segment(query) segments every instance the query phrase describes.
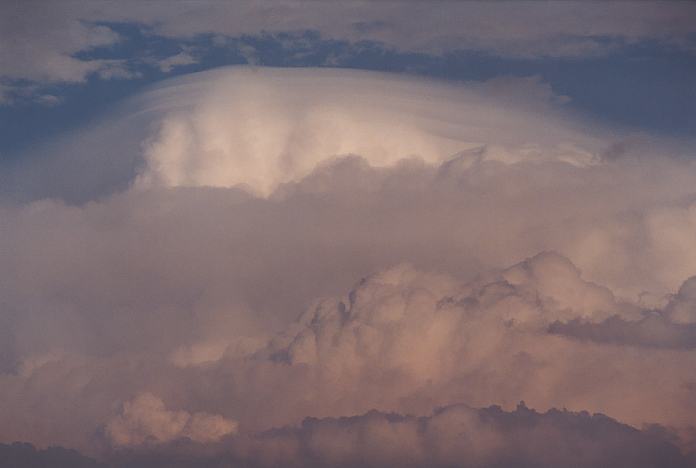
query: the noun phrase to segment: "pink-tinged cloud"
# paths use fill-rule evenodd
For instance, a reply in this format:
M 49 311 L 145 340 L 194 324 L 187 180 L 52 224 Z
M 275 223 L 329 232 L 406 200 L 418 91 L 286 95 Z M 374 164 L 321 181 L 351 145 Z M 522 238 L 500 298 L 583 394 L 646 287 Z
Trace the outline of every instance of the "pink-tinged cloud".
M 71 140 L 54 144 L 61 170 L 30 161 L 15 179 L 40 184 L 48 176 L 84 196 L 93 180 L 68 168 L 87 160 L 108 174 L 111 167 L 130 168 L 114 188 L 77 205 L 55 198 L 0 206 L 0 401 L 0 440 L 79 448 L 101 460 L 155 453 L 162 457 L 227 457 L 236 463 L 309 466 L 451 466 L 502 466 L 514 459 L 526 466 L 591 465 L 630 466 L 686 466 L 696 420 L 694 211 L 696 167 L 675 145 L 626 136 L 612 129 L 596 128 L 564 112 L 560 101 L 538 79 L 456 86 L 350 71 L 224 69 L 169 82 L 131 101 L 116 120 L 108 119 Z M 521 399 L 541 413 L 515 407 Z M 109 144 L 109 159 L 94 149 Z

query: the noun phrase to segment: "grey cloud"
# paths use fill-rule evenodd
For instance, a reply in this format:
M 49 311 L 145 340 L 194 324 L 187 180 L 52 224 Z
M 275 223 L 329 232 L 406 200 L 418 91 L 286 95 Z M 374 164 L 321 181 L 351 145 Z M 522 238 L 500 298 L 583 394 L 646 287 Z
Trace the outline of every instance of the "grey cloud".
M 249 461 L 260 466 L 373 467 L 403 466 L 522 467 L 552 467 L 561 466 L 594 467 L 602 466 L 625 467 L 693 467 L 694 459 L 685 455 L 657 430 L 640 431 L 600 414 L 575 413 L 553 409 L 545 413 L 538 413 L 520 404 L 515 411 L 505 412 L 497 406 L 478 410 L 456 405 L 443 408 L 426 417 L 405 416 L 374 411 L 360 416 L 342 418 L 308 419 L 299 427 L 271 431 L 240 444 L 249 454 Z
M 666 309 L 666 314 L 674 321 L 683 324 L 692 325 L 696 325 L 696 275 L 686 280 L 682 285 L 676 295 L 673 296 Z
M 568 322 L 556 321 L 549 326 L 549 332 L 584 340 L 624 345 L 684 349 L 696 348 L 696 289 L 696 276 L 685 281 L 662 310 L 647 310 L 641 313 L 643 317 L 637 320 L 627 320 L 619 316 L 612 316 L 600 322 L 593 322 L 578 318 L 572 320 Z
M 0 9 L 1 26 L 0 41 L 4 44 L 0 48 L 0 76 L 5 79 L 16 80 L 27 80 L 35 82 L 83 82 L 88 75 L 113 66 L 111 63 L 104 63 L 98 60 L 82 60 L 72 55 L 100 46 L 107 46 L 118 42 L 120 36 L 107 26 L 92 24 L 75 10 L 76 3 L 61 3 L 27 2 L 11 0 L 3 3 Z
M 188 467 L 360 467 L 448 467 L 453 466 L 487 468 L 573 466 L 592 468 L 602 466 L 641 468 L 696 467 L 694 454 L 684 453 L 674 444 L 674 435 L 663 428 L 654 426 L 639 430 L 600 414 L 579 413 L 553 409 L 540 414 L 520 403 L 514 411 L 507 412 L 496 406 L 478 409 L 462 405 L 452 405 L 435 410 L 432 414 L 419 417 L 375 411 L 356 416 L 336 418 L 308 418 L 299 425 L 272 429 L 261 433 L 230 438 L 215 446 L 206 446 L 183 440 L 164 446 L 111 452 L 99 462 L 81 456 L 76 452 L 58 448 L 39 451 L 27 444 L 0 445 L 0 453 L 17 468 L 54 467 L 121 467 L 125 468 Z
M 581 339 L 620 345 L 645 346 L 681 349 L 689 349 L 696 348 L 696 325 L 675 323 L 667 319 L 659 313 L 651 312 L 643 319 L 636 321 L 628 321 L 618 317 L 611 317 L 600 323 L 587 322 L 580 319 L 575 319 L 569 322 L 554 322 L 549 328 L 549 332 Z
M 167 57 L 159 61 L 158 64 L 160 70 L 166 73 L 170 72 L 173 69 L 179 67 L 199 63 L 195 56 L 191 54 L 191 51 L 187 50 L 183 50 L 177 54 Z
M 84 456 L 73 450 L 69 450 L 61 447 L 52 447 L 38 451 L 32 444 L 15 442 L 11 444 L 0 444 L 0 458 L 4 466 L 15 468 L 100 468 L 102 465 L 95 460 Z
M 335 3 L 319 5 L 310 2 L 289 1 L 279 3 L 239 2 L 234 9 L 214 3 L 192 9 L 200 14 L 192 18 L 189 10 L 163 9 L 159 4 L 131 5 L 132 10 L 114 12 L 104 8 L 104 13 L 121 18 L 127 18 L 138 12 L 144 21 L 161 20 L 157 27 L 161 33 L 172 36 L 209 32 L 231 35 L 252 34 L 260 29 L 274 31 L 317 30 L 327 37 L 352 40 L 373 40 L 404 50 L 439 52 L 456 49 L 474 49 L 502 55 L 522 57 L 557 56 L 581 56 L 605 53 L 608 48 L 644 38 L 681 43 L 694 31 L 692 21 L 695 10 L 687 5 L 638 2 L 629 4 L 591 5 L 580 2 L 549 4 L 510 2 L 469 2 L 465 3 L 449 2 L 433 5 L 426 2 L 412 2 L 407 5 L 397 2 L 356 2 L 349 7 Z
M 437 53 L 460 49 L 476 50 L 499 55 L 525 58 L 552 57 L 578 57 L 602 55 L 640 40 L 652 40 L 688 49 L 693 47 L 694 19 L 696 12 L 691 4 L 680 2 L 633 2 L 603 3 L 563 2 L 559 3 L 519 2 L 442 2 L 435 5 L 425 2 L 352 2 L 350 6 L 335 2 L 321 3 L 297 1 L 270 2 L 246 1 L 233 3 L 205 2 L 175 4 L 160 1 L 138 2 L 104 2 L 68 1 L 48 4 L 35 1 L 5 1 L 0 12 L 3 47 L 0 51 L 0 68 L 5 79 L 30 80 L 38 82 L 83 81 L 88 74 L 110 69 L 110 65 L 94 60 L 80 60 L 73 55 L 93 47 L 114 44 L 119 35 L 99 22 L 134 22 L 146 25 L 159 34 L 180 39 L 206 33 L 235 37 L 269 32 L 319 31 L 324 37 L 352 41 L 370 40 L 403 50 Z

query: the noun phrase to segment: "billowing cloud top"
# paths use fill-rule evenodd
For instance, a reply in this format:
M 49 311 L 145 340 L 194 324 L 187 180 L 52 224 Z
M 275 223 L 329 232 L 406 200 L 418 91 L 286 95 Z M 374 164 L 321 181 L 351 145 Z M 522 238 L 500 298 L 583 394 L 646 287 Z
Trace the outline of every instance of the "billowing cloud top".
M 308 175 L 318 164 L 340 155 L 358 154 L 374 167 L 389 166 L 407 157 L 417 157 L 428 163 L 438 163 L 463 153 L 473 159 L 498 160 L 505 163 L 521 160 L 539 161 L 555 159 L 578 165 L 591 164 L 597 160 L 598 138 L 574 126 L 543 102 L 531 102 L 522 95 L 505 94 L 499 82 L 469 87 L 428 83 L 422 80 L 391 77 L 375 73 L 318 69 L 258 69 L 238 67 L 203 73 L 174 81 L 147 96 L 147 105 L 158 111 L 165 110 L 158 134 L 146 146 L 147 166 L 136 182 L 137 186 L 202 186 L 225 187 L 244 185 L 256 193 L 270 195 L 280 184 L 298 180 Z M 536 82 L 520 80 L 534 90 Z
M 693 466 L 696 327 L 695 297 L 696 164 L 674 146 L 591 125 L 563 111 L 562 100 L 533 78 L 455 85 L 350 71 L 233 68 L 193 75 L 165 83 L 130 101 L 114 116 L 40 151 L 49 156 L 29 158 L 3 177 L 24 191 L 22 202 L 6 197 L 0 210 L 0 400 L 0 441 L 26 440 L 39 446 L 0 445 L 0 453 L 44 455 L 43 446 L 58 444 L 82 450 L 106 463 L 182 465 L 213 462 L 248 466 L 528 466 L 608 466 Z M 91 169 L 73 171 L 88 160 Z

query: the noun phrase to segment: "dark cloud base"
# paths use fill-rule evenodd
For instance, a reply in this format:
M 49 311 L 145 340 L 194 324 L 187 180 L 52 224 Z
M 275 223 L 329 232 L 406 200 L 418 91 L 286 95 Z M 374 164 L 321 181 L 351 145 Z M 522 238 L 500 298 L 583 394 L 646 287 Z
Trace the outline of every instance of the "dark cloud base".
M 39 450 L 29 443 L 16 442 L 11 444 L 0 444 L 0 466 L 10 468 L 99 468 L 103 466 L 95 460 L 84 456 L 74 450 L 67 449 L 60 447 L 50 447 L 46 449 Z
M 680 452 L 676 436 L 662 426 L 649 426 L 640 431 L 604 415 L 553 409 L 543 413 L 527 408 L 522 401 L 514 411 L 507 412 L 497 406 L 475 410 L 460 404 L 437 409 L 431 416 L 419 417 L 373 411 L 358 416 L 335 418 L 306 418 L 300 426 L 275 429 L 249 436 L 231 437 L 220 443 L 205 445 L 182 439 L 166 444 L 144 445 L 138 448 L 111 452 L 100 462 L 73 451 L 56 446 L 41 450 L 27 443 L 0 444 L 0 466 L 16 468 L 167 468 L 268 467 L 295 466 L 310 467 L 475 467 L 488 468 L 565 467 L 660 468 L 696 466 L 696 454 Z
M 567 323 L 555 322 L 549 326 L 549 333 L 563 335 L 581 340 L 622 345 L 642 346 L 660 348 L 683 349 L 691 349 L 696 348 L 696 326 L 692 324 L 675 324 L 657 312 L 637 321 L 627 321 L 619 317 L 611 317 L 600 323 L 590 323 L 577 318 Z

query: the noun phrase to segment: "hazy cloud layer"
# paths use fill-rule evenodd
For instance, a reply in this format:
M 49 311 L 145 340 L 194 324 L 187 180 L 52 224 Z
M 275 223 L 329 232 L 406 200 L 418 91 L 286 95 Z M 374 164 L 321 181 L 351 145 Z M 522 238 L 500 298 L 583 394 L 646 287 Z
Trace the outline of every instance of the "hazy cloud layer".
M 275 465 L 284 456 L 302 466 L 391 465 L 407 460 L 431 465 L 505 466 L 513 458 L 525 466 L 559 466 L 570 452 L 579 465 L 687 466 L 683 453 L 694 440 L 696 373 L 694 366 L 696 165 L 678 146 L 589 125 L 563 112 L 562 100 L 536 79 L 455 86 L 367 73 L 308 70 L 224 69 L 162 84 L 126 105 L 120 113 L 34 155 L 3 177 L 27 191 L 21 203 L 6 195 L 0 213 L 0 440 L 64 445 L 102 456 L 123 450 L 176 452 L 173 447 L 194 443 L 196 450 L 231 451 L 235 461 Z M 510 410 L 522 399 L 541 412 L 554 407 L 602 413 L 638 428 L 657 422 L 665 428 L 639 431 L 596 415 L 470 409 L 497 404 Z M 53 182 L 51 198 L 41 199 L 44 180 Z

